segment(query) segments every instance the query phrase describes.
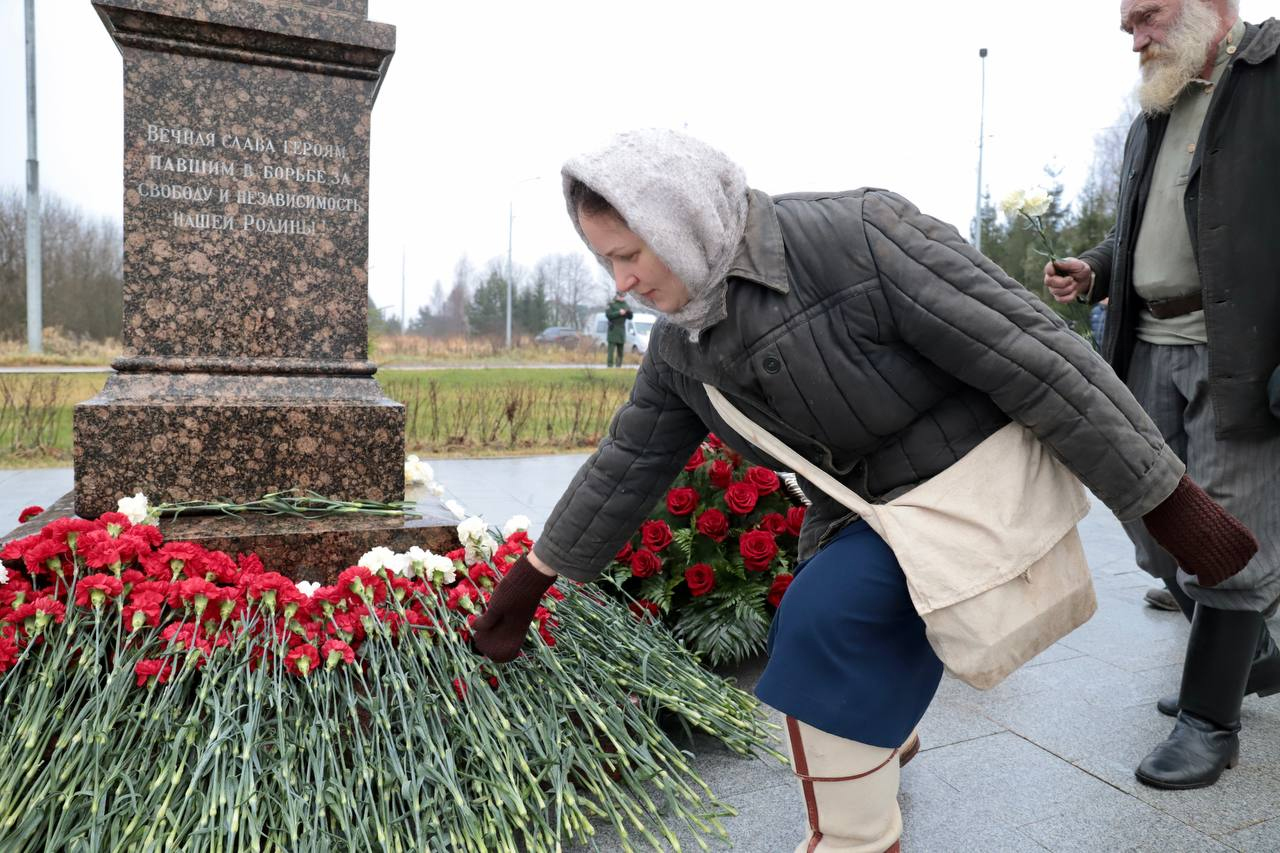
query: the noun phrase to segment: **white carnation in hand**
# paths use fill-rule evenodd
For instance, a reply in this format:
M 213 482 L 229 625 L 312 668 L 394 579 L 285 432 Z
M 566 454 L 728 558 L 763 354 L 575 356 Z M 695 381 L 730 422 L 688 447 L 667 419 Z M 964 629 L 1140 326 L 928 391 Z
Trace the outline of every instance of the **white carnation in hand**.
M 1051 200 L 1049 195 L 1044 189 L 1037 189 L 1027 193 L 1023 202 L 1022 209 L 1027 215 L 1032 217 L 1041 216 L 1047 212 L 1051 204 Z
M 1026 200 L 1026 193 L 1022 190 L 1017 190 L 1006 195 L 999 205 L 1006 217 L 1011 218 L 1024 208 Z
M 150 513 L 150 508 L 146 497 L 143 493 L 139 492 L 132 497 L 119 498 L 117 511 L 127 517 L 132 524 L 144 524 Z

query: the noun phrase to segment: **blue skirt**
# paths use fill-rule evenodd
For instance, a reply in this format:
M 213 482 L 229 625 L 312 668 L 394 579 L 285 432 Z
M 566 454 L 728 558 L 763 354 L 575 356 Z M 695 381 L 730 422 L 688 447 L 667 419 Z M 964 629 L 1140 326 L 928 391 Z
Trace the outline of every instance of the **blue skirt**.
M 926 640 L 924 623 L 912 605 L 900 565 L 885 541 L 860 519 L 842 530 L 826 547 L 800 565 L 775 614 L 768 641 L 769 660 L 755 691 L 761 701 L 822 731 L 870 745 L 887 748 L 900 747 L 923 716 L 939 685 L 944 667 Z

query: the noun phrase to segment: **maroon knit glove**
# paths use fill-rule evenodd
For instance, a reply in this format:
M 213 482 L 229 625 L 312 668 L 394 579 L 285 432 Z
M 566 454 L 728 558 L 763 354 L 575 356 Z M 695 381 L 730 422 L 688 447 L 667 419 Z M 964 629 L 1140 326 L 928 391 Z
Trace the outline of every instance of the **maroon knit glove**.
M 1213 587 L 1242 570 L 1259 548 L 1258 542 L 1250 530 L 1211 498 L 1185 474 L 1171 495 L 1142 518 L 1147 530 L 1156 541 L 1175 558 L 1184 571 L 1195 576 L 1202 587 Z
M 517 656 L 543 595 L 555 580 L 555 576 L 547 576 L 534 567 L 525 556 L 521 556 L 510 568 L 495 590 L 484 613 L 473 624 L 473 643 L 475 650 L 498 663 L 509 662 Z

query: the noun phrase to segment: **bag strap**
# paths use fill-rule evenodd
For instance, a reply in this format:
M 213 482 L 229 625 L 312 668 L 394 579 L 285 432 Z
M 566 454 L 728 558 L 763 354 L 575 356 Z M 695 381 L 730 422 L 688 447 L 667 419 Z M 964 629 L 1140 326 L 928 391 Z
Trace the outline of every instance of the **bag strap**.
M 801 476 L 840 503 L 869 521 L 876 520 L 876 508 L 830 475 L 807 460 L 785 443 L 753 421 L 727 400 L 719 390 L 705 382 L 703 386 L 714 408 L 729 427 L 778 461 L 790 466 L 791 471 Z

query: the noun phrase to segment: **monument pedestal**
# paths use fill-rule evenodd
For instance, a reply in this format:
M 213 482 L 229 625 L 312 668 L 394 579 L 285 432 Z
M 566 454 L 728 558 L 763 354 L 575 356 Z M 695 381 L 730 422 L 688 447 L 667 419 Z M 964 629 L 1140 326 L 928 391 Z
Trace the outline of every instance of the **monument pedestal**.
M 75 513 L 90 518 L 116 509 L 118 498 L 143 491 L 153 504 L 191 500 L 246 502 L 272 492 L 302 487 L 337 500 L 398 501 L 404 494 L 404 408 L 385 397 L 372 376 L 224 375 L 189 373 L 128 373 L 111 376 L 98 396 L 77 406 L 74 413 Z

